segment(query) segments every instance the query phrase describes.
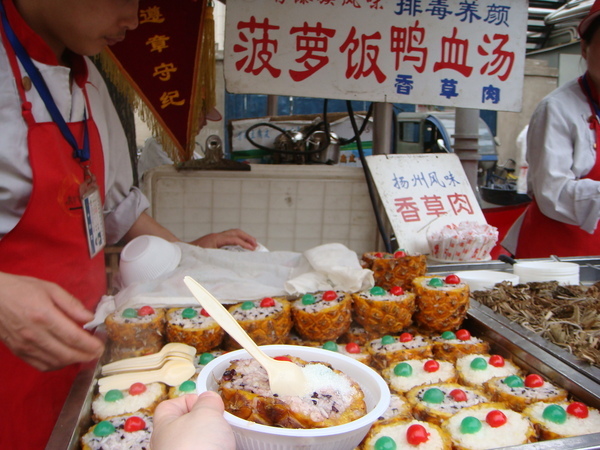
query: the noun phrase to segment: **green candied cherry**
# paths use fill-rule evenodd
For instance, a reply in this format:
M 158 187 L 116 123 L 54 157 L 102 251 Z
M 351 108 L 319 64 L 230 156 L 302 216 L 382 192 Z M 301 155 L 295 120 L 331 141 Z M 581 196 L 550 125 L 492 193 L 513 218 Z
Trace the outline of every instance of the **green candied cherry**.
M 115 432 L 115 428 L 113 424 L 111 422 L 107 421 L 101 421 L 96 424 L 93 430 L 94 435 L 100 437 L 104 437 L 109 435 Z
M 523 379 L 516 375 L 509 375 L 503 380 L 506 385 L 512 388 L 519 388 L 524 386 L 524 384 Z
M 442 287 L 444 284 L 444 280 L 440 278 L 435 277 L 433 278 L 432 278 L 428 281 L 427 285 L 433 287 Z
M 473 370 L 484 370 L 487 368 L 488 364 L 484 357 L 477 357 L 472 360 L 470 364 L 470 368 Z
M 207 364 L 215 358 L 216 357 L 212 354 L 208 352 L 205 352 L 201 354 L 198 361 L 200 365 L 205 365 Z
M 429 403 L 440 404 L 444 401 L 445 395 L 443 391 L 438 388 L 429 388 L 431 389 L 427 389 L 423 395 L 423 401 Z
M 482 426 L 481 421 L 473 416 L 467 416 L 461 421 L 460 428 L 461 433 L 466 434 L 472 434 L 476 433 L 481 430 Z
M 194 308 L 188 307 L 189 308 L 185 308 L 182 312 L 182 317 L 185 319 L 191 319 L 197 316 L 199 314 L 198 313 Z
M 314 295 L 310 294 L 307 294 L 303 295 L 301 300 L 303 305 L 310 305 L 315 303 L 316 301 L 316 299 Z
M 124 396 L 121 390 L 117 389 L 112 389 L 105 393 L 104 400 L 108 402 L 114 402 L 116 401 L 124 398 Z
M 452 340 L 456 339 L 456 336 L 454 332 L 450 331 L 446 331 L 441 334 L 441 338 L 445 340 Z
M 388 436 L 384 436 L 376 440 L 374 447 L 375 450 L 396 450 L 397 448 L 396 441 L 395 443 L 394 439 Z
M 241 306 L 241 309 L 244 310 L 249 310 L 254 308 L 254 306 L 255 306 L 253 301 L 244 301 Z
M 136 309 L 132 308 L 126 308 L 122 313 L 122 317 L 127 318 L 136 318 L 138 317 L 138 313 Z
M 323 344 L 322 348 L 328 350 L 337 352 L 338 350 L 338 345 L 333 341 L 328 341 Z
M 405 362 L 401 362 L 395 366 L 393 371 L 396 376 L 404 377 L 408 377 L 412 375 L 413 371 L 412 367 L 409 363 Z
M 555 404 L 551 404 L 545 408 L 542 415 L 544 419 L 557 424 L 562 424 L 566 422 L 567 418 L 567 413 L 563 407 L 559 405 Z
M 379 286 L 374 286 L 369 291 L 371 295 L 376 296 L 382 296 L 386 294 L 386 293 L 385 289 Z
M 384 345 L 392 344 L 396 342 L 396 340 L 393 336 L 389 335 L 384 335 L 381 339 L 381 344 Z
M 188 380 L 184 382 L 179 386 L 179 390 L 182 392 L 194 392 L 196 389 L 196 383 L 192 380 Z

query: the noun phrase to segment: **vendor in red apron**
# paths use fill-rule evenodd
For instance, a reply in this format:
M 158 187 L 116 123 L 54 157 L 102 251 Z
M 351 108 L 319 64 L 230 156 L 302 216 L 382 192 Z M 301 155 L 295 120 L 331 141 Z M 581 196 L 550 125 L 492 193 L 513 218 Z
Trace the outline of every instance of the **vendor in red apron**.
M 104 350 L 102 341 L 82 329 L 82 325 L 92 319 L 95 306 L 107 289 L 103 246 L 145 234 L 153 234 L 174 242 L 178 239 L 143 211 L 148 208 L 148 200 L 134 187 L 125 134 L 101 76 L 92 63 L 82 55 L 97 54 L 108 44 L 117 42 L 138 25 L 138 0 L 87 0 L 0 0 L 0 295 L 0 442 L 0 449 L 39 449 L 45 447 L 81 362 L 95 360 Z M 252 249 L 257 245 L 255 239 L 238 229 L 201 237 L 192 243 L 206 247 L 237 245 Z
M 600 230 L 598 226 L 600 215 L 600 159 L 597 155 L 600 150 L 600 51 L 600 1 L 596 1 L 587 16 L 579 25 L 582 55 L 587 63 L 587 70 L 584 75 L 561 86 L 541 101 L 531 118 L 527 138 L 527 161 L 529 165 L 527 176 L 528 190 L 533 201 L 519 221 L 512 228 L 502 244 L 518 258 L 545 258 L 551 255 L 562 256 L 587 256 L 600 254 Z M 519 232 L 516 250 L 508 244 Z

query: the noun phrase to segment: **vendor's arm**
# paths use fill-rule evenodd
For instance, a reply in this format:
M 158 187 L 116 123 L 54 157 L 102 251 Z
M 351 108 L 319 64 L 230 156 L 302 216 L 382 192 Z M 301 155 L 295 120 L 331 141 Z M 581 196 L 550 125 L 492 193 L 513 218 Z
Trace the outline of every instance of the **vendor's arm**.
M 93 319 L 93 313 L 88 310 L 74 297 L 56 284 L 29 277 L 19 276 L 0 272 L 0 339 L 14 354 L 41 371 L 54 370 L 78 362 L 89 361 L 100 357 L 104 349 L 103 342 L 83 329 L 81 325 Z
M 541 103 L 534 114 L 530 123 L 527 141 L 527 159 L 529 166 L 527 178 L 530 194 L 534 196 L 542 212 L 553 219 L 570 224 L 579 226 L 586 231 L 591 232 L 596 228 L 600 215 L 600 182 L 583 178 L 593 166 L 596 158 L 594 146 L 595 136 L 589 125 L 588 118 L 590 114 L 589 107 L 582 101 L 578 103 L 573 101 L 577 94 L 577 90 L 573 90 L 568 98 L 559 97 Z

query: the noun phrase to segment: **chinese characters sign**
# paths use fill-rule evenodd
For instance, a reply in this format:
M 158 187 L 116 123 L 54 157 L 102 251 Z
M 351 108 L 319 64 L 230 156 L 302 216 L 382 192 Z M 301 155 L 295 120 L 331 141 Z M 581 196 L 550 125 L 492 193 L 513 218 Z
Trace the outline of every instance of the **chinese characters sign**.
M 458 156 L 452 153 L 448 154 L 384 155 L 367 156 L 367 160 L 383 205 L 396 236 L 399 246 L 411 252 L 428 253 L 427 233 L 449 224 L 457 224 L 464 221 L 486 224 L 486 222 Z
M 226 25 L 225 71 L 227 90 L 234 93 L 252 93 L 402 103 L 409 103 L 496 110 L 518 111 L 521 107 L 527 23 L 527 2 L 523 0 L 236 0 L 227 4 Z
M 175 147 L 169 154 L 176 162 L 188 160 L 193 152 L 195 144 L 195 137 L 203 124 L 198 108 L 204 97 L 200 71 L 209 69 L 200 66 L 200 58 L 204 17 L 207 9 L 205 1 L 181 0 L 174 2 L 167 0 L 144 0 L 140 2 L 138 29 L 128 32 L 125 40 L 109 48 L 107 52 L 117 65 L 120 72 L 141 99 L 151 115 L 160 125 L 160 131 L 153 129 L 168 138 L 168 142 L 161 138 L 164 148 L 171 144 Z

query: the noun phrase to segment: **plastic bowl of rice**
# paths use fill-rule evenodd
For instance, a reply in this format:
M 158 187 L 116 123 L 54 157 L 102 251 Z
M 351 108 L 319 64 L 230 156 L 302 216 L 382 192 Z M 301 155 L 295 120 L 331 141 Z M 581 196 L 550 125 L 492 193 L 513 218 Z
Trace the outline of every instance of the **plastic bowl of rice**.
M 291 345 L 267 345 L 260 348 L 269 356 L 289 355 L 298 357 L 308 362 L 328 362 L 333 368 L 342 372 L 359 384 L 363 392 L 367 410 L 365 415 L 351 422 L 340 425 L 323 428 L 300 429 L 294 428 L 282 428 L 259 424 L 242 419 L 225 411 L 225 418 L 232 428 L 235 435 L 237 448 L 241 450 L 257 450 L 261 449 L 278 450 L 296 449 L 301 448 L 307 450 L 345 450 L 357 447 L 374 423 L 387 409 L 391 400 L 389 388 L 381 376 L 368 366 L 345 355 L 325 349 Z M 219 391 L 218 382 L 232 360 L 252 358 L 244 349 L 224 354 L 207 364 L 197 378 L 197 392 L 201 393 L 207 390 Z

